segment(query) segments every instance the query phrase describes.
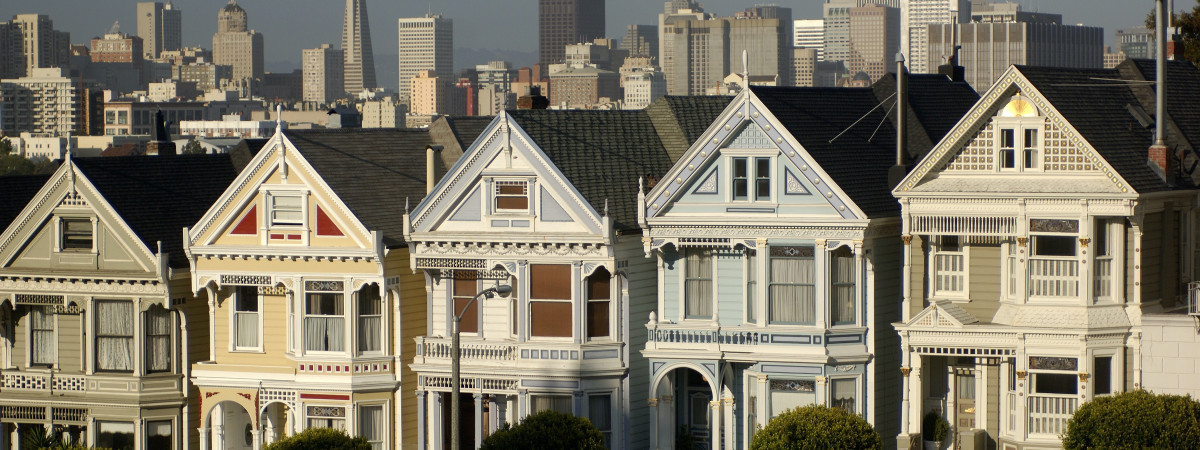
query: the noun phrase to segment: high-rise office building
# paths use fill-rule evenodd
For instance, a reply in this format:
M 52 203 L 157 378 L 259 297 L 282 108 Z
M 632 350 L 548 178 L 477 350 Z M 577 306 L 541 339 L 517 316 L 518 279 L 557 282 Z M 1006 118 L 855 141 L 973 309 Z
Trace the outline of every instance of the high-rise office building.
M 346 9 L 343 27 L 342 42 L 342 47 L 344 59 L 344 90 L 352 94 L 376 87 L 375 71 L 366 0 L 346 0 Z
M 899 7 L 899 0 L 826 0 L 823 9 L 823 14 L 825 31 L 824 36 L 825 42 L 823 60 L 828 61 L 837 61 L 848 62 L 850 57 L 850 23 L 849 12 L 850 8 L 875 5 L 895 8 Z
M 544 65 L 564 63 L 566 45 L 591 41 L 597 38 L 603 38 L 605 34 L 605 0 L 539 0 L 539 62 Z
M 934 62 L 941 65 L 942 61 L 929 61 L 928 44 L 928 26 L 935 24 L 947 24 L 964 23 L 970 21 L 970 0 L 901 0 L 900 11 L 901 30 L 900 35 L 900 50 L 905 56 L 911 69 L 915 73 L 924 73 L 926 68 Z
M 431 70 L 419 70 L 417 75 L 409 80 L 410 91 L 409 95 L 410 103 L 409 110 L 412 114 L 421 115 L 430 115 L 445 113 L 448 100 L 448 83 Z
M 218 13 L 218 29 L 213 38 L 213 59 L 216 64 L 232 66 L 232 80 L 245 84 L 247 80 L 262 79 L 264 71 L 264 55 L 263 36 L 259 33 L 248 28 L 248 17 L 246 11 L 238 5 L 234 0 L 230 0 Z
M 1002 22 L 974 22 L 955 25 L 929 25 L 930 53 L 930 65 L 926 70 L 937 70 L 933 66 L 939 56 L 952 54 L 955 45 L 962 45 L 959 55 L 959 64 L 965 68 L 966 81 L 978 92 L 985 92 L 1010 65 L 1023 65 L 1080 68 L 1101 68 L 1103 64 L 1103 28 L 1062 24 L 1059 15 L 1039 14 L 1029 16 L 1010 14 L 1012 21 Z M 1045 23 L 1046 17 L 1057 18 L 1057 23 Z M 1019 17 L 1031 17 L 1033 21 L 1020 21 Z M 993 51 L 999 48 L 1008 49 L 1007 51 Z
M 1156 48 L 1154 32 L 1144 27 L 1132 27 L 1134 28 L 1122 29 L 1117 30 L 1115 34 L 1115 41 L 1118 51 L 1125 53 L 1128 58 L 1143 59 L 1152 59 Z
M 704 95 L 707 89 L 715 86 L 731 74 L 743 72 L 741 57 L 744 49 L 748 55 L 750 75 L 777 76 L 779 85 L 790 85 L 792 81 L 792 22 L 790 9 L 773 6 L 751 8 L 734 17 L 716 18 L 699 13 L 677 13 L 664 17 L 663 39 L 660 43 L 663 70 L 669 95 Z
M 18 78 L 32 75 L 33 69 L 42 68 L 67 67 L 69 63 L 70 51 L 70 36 L 68 32 L 58 31 L 53 28 L 53 22 L 47 15 L 31 14 L 17 14 L 8 22 L 0 23 L 0 78 Z
M 436 14 L 429 14 L 418 18 L 400 18 L 398 23 L 399 45 L 399 82 L 398 93 L 402 104 L 410 104 L 410 80 L 418 75 L 423 70 L 433 71 L 431 78 L 436 78 L 441 81 L 451 80 L 453 76 L 453 21 Z M 409 111 L 416 114 L 416 107 L 410 105 Z
M 794 35 L 793 48 L 799 48 L 812 49 L 816 51 L 816 57 L 818 61 L 824 58 L 824 19 L 798 19 L 793 22 Z
M 169 2 L 165 4 L 160 2 L 137 2 L 137 34 L 143 41 L 144 59 L 157 59 L 163 51 L 176 51 L 182 49 L 182 11 Z
M 863 6 L 849 9 L 850 37 L 850 55 L 846 63 L 848 70 L 852 76 L 862 72 L 866 73 L 872 82 L 881 78 L 884 74 L 894 70 L 895 56 L 899 49 L 900 12 L 898 8 L 879 6 Z
M 630 56 L 649 56 L 658 57 L 659 39 L 657 26 L 653 25 L 629 25 L 624 38 L 620 44 L 620 49 L 628 51 Z
M 317 48 L 302 50 L 302 80 L 303 100 L 326 104 L 344 96 L 345 92 L 344 71 L 343 66 L 344 60 L 343 49 L 334 48 L 329 44 L 324 44 Z

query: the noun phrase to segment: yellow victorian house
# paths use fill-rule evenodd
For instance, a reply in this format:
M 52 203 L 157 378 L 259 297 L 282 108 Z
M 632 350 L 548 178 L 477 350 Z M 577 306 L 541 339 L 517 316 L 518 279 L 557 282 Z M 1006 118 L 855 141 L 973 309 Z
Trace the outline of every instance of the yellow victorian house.
M 280 131 L 267 141 L 208 212 L 183 235 L 193 277 L 192 289 L 209 298 L 206 314 L 210 322 L 211 348 L 207 361 L 192 365 L 192 379 L 199 390 L 200 449 L 258 449 L 278 439 L 312 427 L 334 427 L 368 439 L 375 448 L 394 448 L 410 443 L 417 422 L 406 412 L 415 409 L 416 378 L 403 362 L 413 359 L 413 339 L 426 333 L 426 277 L 409 269 L 409 250 L 403 239 L 404 203 L 418 204 L 427 192 L 427 171 L 444 172 L 443 157 L 453 162 L 463 147 L 452 127 L 439 122 L 444 132 L 438 140 L 427 130 L 334 130 Z M 448 148 L 441 156 L 434 149 Z
M 189 448 L 189 429 L 196 411 L 194 391 L 186 375 L 191 362 L 205 357 L 208 331 L 204 302 L 193 299 L 187 261 L 181 247 L 180 231 L 198 219 L 238 173 L 229 155 L 68 159 L 51 177 L 0 177 L 0 299 L 0 448 L 25 448 L 27 439 L 49 433 L 95 447 L 129 450 Z

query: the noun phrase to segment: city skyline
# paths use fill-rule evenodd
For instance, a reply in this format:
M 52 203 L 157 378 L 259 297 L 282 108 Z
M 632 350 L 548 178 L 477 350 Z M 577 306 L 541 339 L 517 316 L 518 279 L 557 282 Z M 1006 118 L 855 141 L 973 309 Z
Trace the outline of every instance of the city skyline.
M 502 2 L 480 2 L 468 0 L 444 0 L 435 5 L 372 3 L 372 38 L 377 56 L 397 54 L 397 19 L 404 17 L 419 17 L 429 12 L 438 13 L 458 23 L 455 38 L 456 48 L 525 52 L 536 54 L 538 45 L 537 0 L 513 0 Z M 253 19 L 251 27 L 264 35 L 267 66 L 277 66 L 285 62 L 299 69 L 301 49 L 318 47 L 322 43 L 341 41 L 344 2 L 296 0 L 288 11 L 307 11 L 307 14 L 276 14 L 271 10 L 278 5 L 258 0 L 244 0 L 239 3 Z M 0 5 L 0 17 L 6 20 L 15 14 L 37 13 L 50 15 L 57 29 L 71 32 L 72 43 L 85 44 L 93 37 L 101 37 L 114 21 L 122 21 L 125 32 L 133 34 L 136 29 L 136 3 L 113 0 L 52 0 L 34 5 L 11 3 Z M 1062 14 L 1065 23 L 1104 27 L 1105 44 L 1111 45 L 1116 29 L 1138 26 L 1152 7 L 1152 2 L 1131 2 L 1119 0 L 1022 0 L 1022 8 Z M 224 4 L 197 0 L 179 0 L 172 2 L 183 14 L 183 45 L 209 47 L 216 28 L 216 13 Z M 653 24 L 664 6 L 662 1 L 607 0 L 606 33 L 609 38 L 622 38 L 628 24 Z M 820 18 L 822 2 L 811 0 L 783 0 L 774 2 L 778 6 L 792 8 L 794 19 Z M 702 2 L 706 10 L 724 17 L 754 5 L 752 0 L 710 0 Z M 1192 5 L 1185 1 L 1175 5 L 1178 10 L 1190 9 Z M 520 19 L 524 20 L 525 26 L 507 26 Z M 473 61 L 481 65 L 487 61 Z

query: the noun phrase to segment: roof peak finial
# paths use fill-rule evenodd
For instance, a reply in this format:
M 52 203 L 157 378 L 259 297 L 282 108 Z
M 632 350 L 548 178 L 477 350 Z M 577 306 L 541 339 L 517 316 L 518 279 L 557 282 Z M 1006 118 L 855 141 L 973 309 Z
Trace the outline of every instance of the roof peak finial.
M 282 113 L 282 104 L 276 105 L 277 121 L 276 133 L 281 132 L 282 126 L 282 121 L 281 117 Z
M 742 54 L 742 85 L 743 89 L 748 88 L 749 84 L 749 75 L 750 77 L 748 66 L 748 53 L 746 49 L 743 49 Z

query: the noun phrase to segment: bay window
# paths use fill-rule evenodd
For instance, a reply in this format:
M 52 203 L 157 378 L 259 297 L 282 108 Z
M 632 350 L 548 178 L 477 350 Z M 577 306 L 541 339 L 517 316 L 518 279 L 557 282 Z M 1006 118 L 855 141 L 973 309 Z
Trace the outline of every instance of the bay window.
M 171 370 L 171 343 L 172 319 L 170 311 L 158 305 L 154 305 L 146 311 L 146 369 L 147 373 L 160 372 L 166 372 Z
M 368 442 L 373 450 L 380 450 L 384 449 L 386 428 L 386 417 L 384 414 L 384 405 L 364 405 L 359 407 L 359 431 L 358 435 L 364 437 Z
M 684 275 L 685 279 L 684 288 L 685 305 L 684 310 L 685 318 L 710 319 L 713 315 L 713 254 L 711 250 L 699 248 L 686 248 L 684 252 Z
M 856 282 L 855 258 L 851 250 L 846 247 L 841 247 L 832 252 L 830 259 L 830 294 L 831 308 L 830 317 L 832 325 L 852 325 L 856 323 Z
M 360 353 L 377 352 L 382 351 L 382 299 L 377 285 L 368 285 L 357 293 L 358 301 L 358 349 Z
M 769 311 L 769 322 L 780 324 L 797 324 L 810 325 L 815 324 L 815 312 L 816 284 L 814 250 L 813 246 L 772 246 L 770 250 Z
M 344 342 L 345 338 L 343 294 L 331 292 L 310 292 L 306 294 L 305 309 L 305 351 L 341 352 L 345 350 Z
M 745 294 L 746 316 L 746 322 L 753 323 L 757 321 L 757 294 L 759 273 L 757 252 L 754 250 L 747 250 L 745 254 L 745 263 L 744 270 L 746 274 L 746 289 Z
M 134 338 L 133 305 L 132 301 L 104 300 L 97 300 L 95 304 L 96 356 L 96 370 L 103 371 L 131 372 L 133 368 L 134 349 L 133 342 Z
M 585 292 L 587 296 L 586 325 L 587 337 L 592 338 L 606 337 L 610 336 L 611 275 L 607 269 L 600 267 L 587 279 Z
M 934 297 L 951 298 L 965 298 L 967 294 L 966 252 L 960 236 L 940 236 L 935 238 L 932 244 L 931 267 L 931 282 Z
M 53 366 L 56 362 L 53 306 L 24 306 L 29 310 L 30 336 L 30 352 L 29 361 L 30 365 Z
M 537 337 L 564 337 L 569 338 L 573 336 L 572 303 L 572 282 L 571 265 L 532 264 L 530 268 L 530 294 L 529 309 L 530 335 Z
M 478 293 L 477 271 L 463 271 L 452 272 L 453 279 L 451 283 L 452 297 L 452 310 L 449 315 L 452 322 L 458 313 L 462 315 L 459 328 L 461 332 L 472 333 L 478 332 L 479 316 L 479 301 L 470 302 Z

